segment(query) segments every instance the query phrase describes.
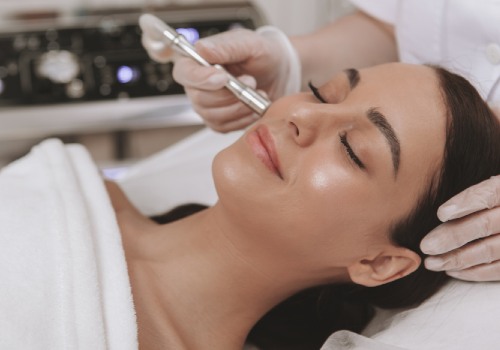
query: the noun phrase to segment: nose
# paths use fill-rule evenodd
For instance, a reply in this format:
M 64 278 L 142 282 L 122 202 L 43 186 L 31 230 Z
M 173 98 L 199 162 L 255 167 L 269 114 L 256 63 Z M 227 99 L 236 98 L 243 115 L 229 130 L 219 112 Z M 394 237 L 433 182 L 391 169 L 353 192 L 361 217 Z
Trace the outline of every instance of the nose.
M 308 100 L 300 100 L 289 104 L 289 112 L 286 122 L 290 133 L 296 143 L 302 147 L 307 147 L 311 145 L 323 135 L 331 135 L 332 129 L 339 128 L 346 119 L 341 107 L 336 105 L 322 104 Z

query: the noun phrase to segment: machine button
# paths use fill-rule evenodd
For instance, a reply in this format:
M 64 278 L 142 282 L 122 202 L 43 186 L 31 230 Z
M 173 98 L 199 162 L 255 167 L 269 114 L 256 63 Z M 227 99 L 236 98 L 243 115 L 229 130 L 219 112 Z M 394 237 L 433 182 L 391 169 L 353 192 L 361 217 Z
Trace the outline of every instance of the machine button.
M 82 97 L 85 93 L 84 85 L 82 81 L 79 79 L 75 79 L 68 83 L 66 87 L 66 92 L 67 96 L 73 99 L 77 99 Z
M 106 96 L 110 95 L 111 91 L 111 89 L 110 85 L 106 84 L 104 84 L 100 86 L 99 91 L 102 96 Z
M 170 86 L 171 85 L 171 81 L 167 80 L 158 80 L 156 84 L 156 89 L 157 87 L 158 91 L 163 92 L 167 91 L 167 90 Z
M 27 44 L 28 49 L 33 50 L 37 50 L 40 46 L 40 41 L 38 37 L 34 36 L 33 36 L 28 39 Z
M 500 64 L 500 45 L 499 45 L 495 43 L 492 43 L 487 46 L 486 51 L 486 55 L 491 64 L 496 64 L 494 65 Z
M 45 35 L 46 39 L 50 41 L 54 41 L 58 39 L 58 32 L 56 30 L 52 29 L 48 29 L 45 33 Z
M 27 42 L 26 38 L 22 35 L 18 35 L 14 38 L 13 45 L 13 46 L 16 51 L 20 51 L 24 50 L 27 44 Z
M 104 68 L 106 66 L 107 62 L 106 63 L 106 58 L 102 56 L 96 56 L 94 59 L 94 63 L 97 68 Z

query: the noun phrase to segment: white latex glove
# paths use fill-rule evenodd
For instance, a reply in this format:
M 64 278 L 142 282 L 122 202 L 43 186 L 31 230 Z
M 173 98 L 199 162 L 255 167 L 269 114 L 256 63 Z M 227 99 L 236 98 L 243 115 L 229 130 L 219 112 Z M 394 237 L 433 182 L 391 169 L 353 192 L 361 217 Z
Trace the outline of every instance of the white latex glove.
M 243 29 L 233 30 L 199 40 L 195 45 L 198 52 L 210 63 L 224 65 L 227 70 L 247 84 L 264 92 L 272 100 L 287 94 L 300 91 L 301 69 L 298 56 L 285 34 L 274 27 L 266 26 L 254 31 Z M 221 71 L 211 67 L 203 67 L 191 59 L 177 55 L 174 61 L 173 77 L 179 83 L 185 87 L 185 91 L 192 101 L 195 111 L 203 117 L 209 127 L 221 132 L 226 132 L 246 127 L 258 118 L 252 110 L 239 101 L 228 90 L 223 88 L 227 81 L 226 76 Z M 143 44 L 152 58 L 161 62 L 167 61 L 171 58 L 172 50 L 158 50 L 148 38 L 143 38 Z
M 425 254 L 434 255 L 425 260 L 426 268 L 437 271 L 445 271 L 451 276 L 459 279 L 473 281 L 493 281 L 500 280 L 500 175 L 491 178 L 464 191 L 451 199 L 440 207 L 438 211 L 438 218 L 445 223 L 433 230 L 422 240 L 421 249 Z
M 141 42 L 143 46 L 146 50 L 150 58 L 157 62 L 162 63 L 172 62 L 180 55 L 170 47 L 166 47 L 164 43 L 155 40 L 149 37 L 143 32 L 141 38 Z

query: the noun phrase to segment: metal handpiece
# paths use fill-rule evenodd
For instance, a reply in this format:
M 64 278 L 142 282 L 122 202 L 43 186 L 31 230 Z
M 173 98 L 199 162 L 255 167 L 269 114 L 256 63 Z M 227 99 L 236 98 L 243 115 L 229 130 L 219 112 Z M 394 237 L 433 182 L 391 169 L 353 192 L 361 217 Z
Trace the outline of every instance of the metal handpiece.
M 228 78 L 228 81 L 225 86 L 229 90 L 241 101 L 248 106 L 259 115 L 263 115 L 269 106 L 271 102 L 256 91 L 239 80 L 228 72 L 220 65 L 212 65 L 205 60 L 196 50 L 192 44 L 182 35 L 178 33 L 172 28 L 155 16 L 148 14 L 143 14 L 139 20 L 140 26 L 146 36 L 147 35 L 153 40 L 165 43 L 166 47 L 171 46 L 178 52 L 184 55 L 192 58 L 200 64 L 207 67 L 212 66 L 220 70 L 224 71 Z M 164 41 L 168 38 L 168 42 Z

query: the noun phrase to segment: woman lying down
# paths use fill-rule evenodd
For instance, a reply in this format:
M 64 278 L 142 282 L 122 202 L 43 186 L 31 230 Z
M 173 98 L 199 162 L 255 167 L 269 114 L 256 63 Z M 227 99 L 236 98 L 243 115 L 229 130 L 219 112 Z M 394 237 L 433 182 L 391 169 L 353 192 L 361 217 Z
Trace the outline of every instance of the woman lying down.
M 81 146 L 63 146 L 55 140 L 44 142 L 24 158 L 3 169 L 0 176 L 1 214 L 5 229 L 1 230 L 0 348 L 93 349 L 242 349 L 246 342 L 263 349 L 319 349 L 330 334 L 342 328 L 360 332 L 373 315 L 372 307 L 397 308 L 417 305 L 437 291 L 447 281 L 447 275 L 426 270 L 422 265 L 421 238 L 440 223 L 435 214 L 440 204 L 468 187 L 500 173 L 500 124 L 467 81 L 440 68 L 394 63 L 357 71 L 349 70 L 340 73 L 323 86 L 312 87 L 310 92 L 282 98 L 235 143 L 218 154 L 213 163 L 213 177 L 220 200 L 213 206 L 169 223 L 159 223 L 139 213 L 114 183 L 103 184 L 95 167 Z

